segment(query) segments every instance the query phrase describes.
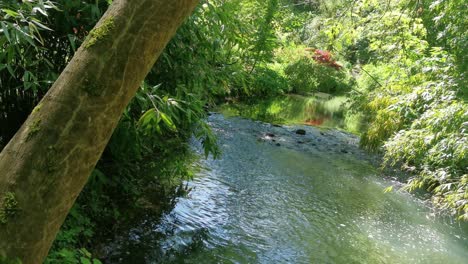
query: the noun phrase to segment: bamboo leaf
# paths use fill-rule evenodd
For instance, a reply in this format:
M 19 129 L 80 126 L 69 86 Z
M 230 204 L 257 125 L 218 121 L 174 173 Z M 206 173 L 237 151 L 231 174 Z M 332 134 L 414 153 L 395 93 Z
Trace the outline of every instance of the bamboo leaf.
M 168 117 L 165 113 L 161 112 L 159 112 L 162 120 L 169 128 L 170 130 L 175 131 L 177 130 L 175 125 L 170 117 Z

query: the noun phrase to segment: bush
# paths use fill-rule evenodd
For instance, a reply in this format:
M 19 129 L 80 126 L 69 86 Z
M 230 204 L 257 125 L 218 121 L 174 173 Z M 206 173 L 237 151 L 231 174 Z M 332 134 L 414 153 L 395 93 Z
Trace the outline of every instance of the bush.
M 287 80 L 282 76 L 278 72 L 268 68 L 258 67 L 253 74 L 253 94 L 265 97 L 280 95 L 289 90 Z
M 306 94 L 310 92 L 321 92 L 333 94 L 341 93 L 350 89 L 352 82 L 352 78 L 344 69 L 340 70 L 337 70 L 331 67 L 320 64 L 308 58 L 302 58 L 297 61 L 289 64 L 285 69 L 285 73 L 293 91 L 291 92 L 302 94 Z

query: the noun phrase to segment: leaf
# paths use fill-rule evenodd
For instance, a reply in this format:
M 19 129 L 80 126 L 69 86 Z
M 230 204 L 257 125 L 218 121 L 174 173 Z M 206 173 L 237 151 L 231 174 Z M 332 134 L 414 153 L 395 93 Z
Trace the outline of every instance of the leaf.
M 166 115 L 165 113 L 161 112 L 160 111 L 160 115 L 164 123 L 168 126 L 170 130 L 174 131 L 178 130 L 177 129 L 171 118 Z
M 1 22 L 1 26 L 6 37 L 9 43 L 10 42 L 11 42 L 10 34 L 9 33 L 8 28 L 5 22 Z
M 143 114 L 138 121 L 139 124 L 143 126 L 149 123 L 151 119 L 153 119 L 156 110 L 154 109 L 150 109 Z
M 76 37 L 74 35 L 68 34 L 67 36 L 73 51 L 76 52 L 76 46 L 75 41 Z
M 53 31 L 52 29 L 48 27 L 41 23 L 40 24 L 40 20 L 38 20 L 34 18 L 30 21 L 41 28 L 46 30 Z
M 34 7 L 33 10 L 33 12 L 38 11 L 43 15 L 47 17 L 48 16 L 46 11 L 44 11 L 46 10 L 39 7 Z
M 16 78 L 15 72 L 14 72 L 13 68 L 9 65 L 8 64 L 6 65 L 7 69 L 13 78 Z
M 14 17 L 16 17 L 20 14 L 12 10 L 8 9 L 0 9 L 8 15 Z
M 387 193 L 392 192 L 393 188 L 393 186 L 390 186 L 384 189 L 384 193 Z
M 58 254 L 62 257 L 66 259 L 71 259 L 75 258 L 75 253 L 72 251 L 67 249 L 63 249 L 59 251 Z
M 90 260 L 89 259 L 84 257 L 80 257 L 80 260 L 81 264 L 92 264 Z
M 18 33 L 22 33 L 19 35 L 22 35 L 24 40 L 25 40 L 30 43 L 34 48 L 36 45 L 33 40 L 33 36 L 32 38 L 27 32 L 25 32 L 22 28 L 18 27 L 17 30 Z

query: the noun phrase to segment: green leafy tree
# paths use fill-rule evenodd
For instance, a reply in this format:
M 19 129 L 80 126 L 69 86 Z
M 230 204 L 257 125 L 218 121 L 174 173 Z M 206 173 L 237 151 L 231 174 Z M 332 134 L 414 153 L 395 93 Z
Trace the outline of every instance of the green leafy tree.
M 0 230 L 0 244 L 1 254 L 11 258 L 18 257 L 25 263 L 39 263 L 43 261 L 60 227 L 102 153 L 122 113 L 156 59 L 182 22 L 194 8 L 198 1 L 163 1 L 155 0 L 127 1 L 114 1 L 98 24 L 89 34 L 86 40 L 49 91 L 18 132 L 0 154 L 0 171 L 3 173 L 0 178 L 0 208 L 6 208 L 6 193 L 12 193 L 18 209 L 15 215 L 7 218 Z

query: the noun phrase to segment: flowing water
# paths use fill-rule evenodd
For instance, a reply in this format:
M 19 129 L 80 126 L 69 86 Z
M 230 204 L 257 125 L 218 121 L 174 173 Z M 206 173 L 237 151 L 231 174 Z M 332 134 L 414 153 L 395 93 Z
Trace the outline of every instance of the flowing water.
M 358 149 L 356 137 L 336 130 L 321 130 L 312 127 L 276 126 L 240 118 L 226 118 L 216 113 L 208 120 L 218 136 L 223 152 L 221 159 L 201 161 L 203 168 L 192 181 L 187 183 L 191 190 L 187 196 L 179 198 L 172 209 L 157 218 L 145 217 L 117 239 L 111 247 L 109 263 L 442 263 L 468 263 L 468 234 L 455 223 L 435 217 L 427 206 L 414 196 L 398 191 L 385 193 L 384 189 L 393 184 L 379 173 L 372 158 Z M 297 128 L 305 129 L 306 135 L 301 135 L 294 133 Z

